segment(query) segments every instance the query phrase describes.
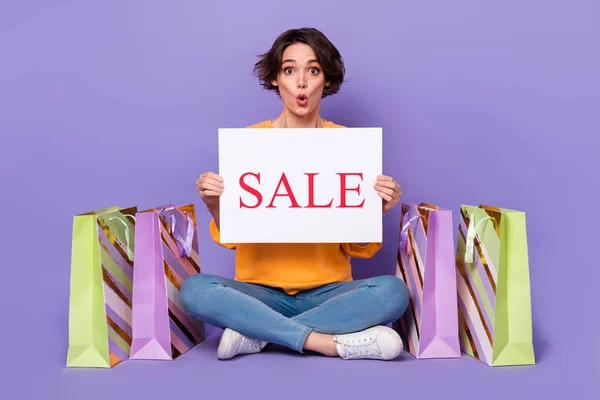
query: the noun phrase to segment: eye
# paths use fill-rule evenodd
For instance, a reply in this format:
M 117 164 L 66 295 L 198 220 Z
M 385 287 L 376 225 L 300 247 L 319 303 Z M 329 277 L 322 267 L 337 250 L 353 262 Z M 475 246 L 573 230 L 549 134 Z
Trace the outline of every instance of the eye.
M 314 75 L 318 74 L 320 71 L 319 69 L 315 67 L 311 67 L 309 70 L 310 73 Z
M 284 68 L 284 73 L 289 75 L 290 74 L 293 72 L 293 68 L 291 67 L 288 67 Z

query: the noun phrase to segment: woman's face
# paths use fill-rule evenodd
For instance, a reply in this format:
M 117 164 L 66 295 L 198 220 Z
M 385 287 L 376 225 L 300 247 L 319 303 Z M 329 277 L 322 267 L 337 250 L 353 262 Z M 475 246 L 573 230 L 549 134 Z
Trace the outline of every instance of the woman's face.
M 279 92 L 286 109 L 299 116 L 306 116 L 318 111 L 322 94 L 326 83 L 324 75 L 314 52 L 310 46 L 302 43 L 296 43 L 287 47 L 283 53 L 281 69 L 276 80 L 271 82 L 279 87 Z

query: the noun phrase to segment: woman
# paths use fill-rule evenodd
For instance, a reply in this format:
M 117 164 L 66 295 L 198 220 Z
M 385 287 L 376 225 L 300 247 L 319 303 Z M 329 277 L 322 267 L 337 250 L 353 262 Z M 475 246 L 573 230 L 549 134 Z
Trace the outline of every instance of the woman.
M 201 175 L 197 182 L 197 188 L 211 215 L 210 233 L 216 243 L 236 251 L 236 279 L 232 280 L 206 274 L 198 274 L 186 279 L 181 288 L 181 298 L 190 315 L 205 322 L 225 329 L 218 347 L 218 359 L 228 359 L 239 354 L 258 353 L 270 342 L 286 346 L 301 353 L 306 350 L 345 359 L 364 358 L 387 360 L 394 359 L 402 352 L 403 344 L 398 334 L 386 325 L 398 319 L 406 309 L 409 299 L 408 289 L 403 281 L 393 276 L 381 276 L 363 280 L 352 280 L 350 257 L 369 258 L 380 249 L 381 243 L 357 244 L 350 243 L 262 244 L 221 244 L 219 229 L 219 198 L 224 188 L 223 178 L 210 172 Z M 344 75 L 344 66 L 339 52 L 323 34 L 317 30 L 304 28 L 285 32 L 277 38 L 272 47 L 254 66 L 264 88 L 277 92 L 282 100 L 283 110 L 277 118 L 254 125 L 249 128 L 334 128 L 340 126 L 321 118 L 319 111 L 320 100 L 339 91 Z M 374 186 L 382 200 L 382 215 L 399 203 L 401 189 L 392 177 L 380 176 Z

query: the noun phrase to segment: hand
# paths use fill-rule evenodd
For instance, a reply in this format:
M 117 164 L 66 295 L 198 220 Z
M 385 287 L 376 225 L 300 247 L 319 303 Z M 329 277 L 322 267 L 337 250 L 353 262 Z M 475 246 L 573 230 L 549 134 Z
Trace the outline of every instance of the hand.
M 382 214 L 384 214 L 391 210 L 400 200 L 402 195 L 402 192 L 398 183 L 391 177 L 383 175 L 378 176 L 374 187 L 378 194 L 382 199 Z
M 219 203 L 219 198 L 223 191 L 224 186 L 222 177 L 212 172 L 208 172 L 203 174 L 202 174 L 196 182 L 197 189 L 201 198 L 207 206 L 209 210 L 214 210 L 218 209 Z

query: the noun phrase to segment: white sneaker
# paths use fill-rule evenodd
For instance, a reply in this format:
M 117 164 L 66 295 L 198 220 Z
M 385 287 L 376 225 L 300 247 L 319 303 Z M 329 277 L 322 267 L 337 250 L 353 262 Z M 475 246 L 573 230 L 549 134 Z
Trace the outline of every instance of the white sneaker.
M 250 338 L 238 332 L 228 328 L 226 328 L 223 333 L 218 346 L 217 354 L 218 358 L 223 360 L 231 358 L 236 355 L 241 354 L 245 354 L 258 353 L 266 346 L 267 342 L 265 342 Z
M 398 357 L 403 352 L 403 343 L 398 333 L 394 330 L 386 326 L 375 326 L 362 331 L 347 334 L 335 335 L 333 339 L 337 343 L 336 347 L 341 358 L 346 359 L 371 359 L 390 360 Z

